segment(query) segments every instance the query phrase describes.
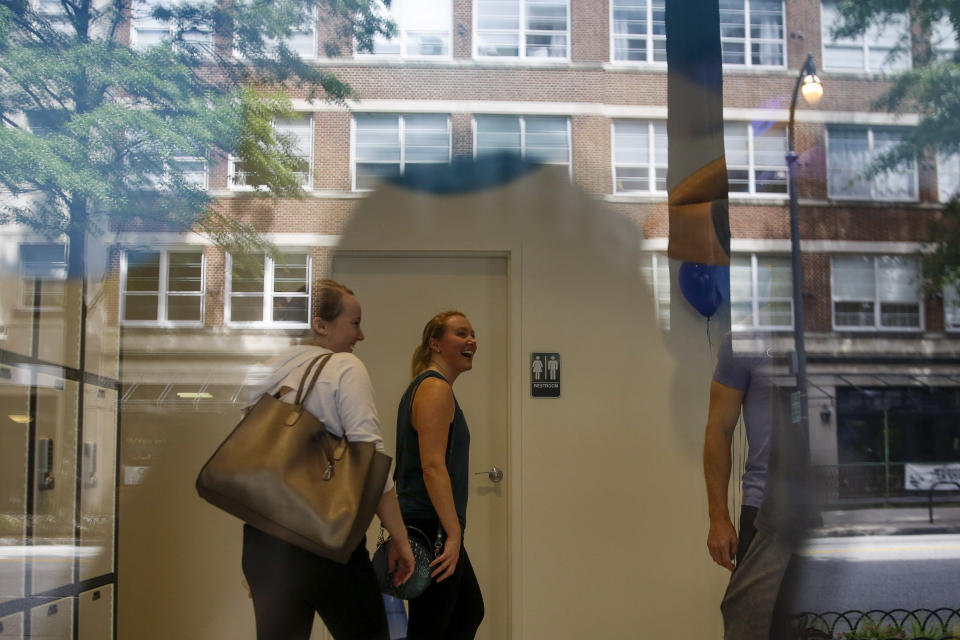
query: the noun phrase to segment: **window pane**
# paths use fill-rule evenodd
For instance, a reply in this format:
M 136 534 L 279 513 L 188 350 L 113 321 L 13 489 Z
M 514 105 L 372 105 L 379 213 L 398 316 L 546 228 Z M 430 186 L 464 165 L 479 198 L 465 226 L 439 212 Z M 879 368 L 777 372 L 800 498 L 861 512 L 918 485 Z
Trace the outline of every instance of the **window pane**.
M 879 256 L 877 260 L 877 276 L 878 298 L 882 301 L 894 301 L 899 302 L 920 300 L 920 274 L 919 261 L 913 258 L 902 256 Z
M 302 296 L 279 296 L 274 298 L 273 303 L 273 313 L 272 317 L 274 322 L 291 322 L 306 323 L 310 321 L 307 314 L 309 298 Z
M 650 191 L 649 169 L 644 167 L 621 167 L 616 169 L 616 192 L 641 191 Z
M 639 61 L 644 61 L 648 59 L 646 37 L 648 33 L 647 10 L 647 0 L 613 0 L 614 47 L 614 60 Z
M 238 322 L 261 322 L 263 319 L 263 296 L 231 296 L 231 321 Z
M 519 57 L 519 34 L 503 34 L 478 32 L 478 54 L 485 56 Z
M 409 163 L 448 163 L 450 151 L 448 120 L 446 115 L 404 115 L 405 128 L 404 141 L 405 161 Z
M 395 178 L 400 176 L 400 167 L 399 163 L 393 164 L 360 164 L 358 163 L 356 167 L 356 189 L 373 189 L 382 180 Z
M 263 262 L 264 258 L 263 254 L 255 254 L 242 261 L 238 259 L 234 259 L 231 269 L 231 290 L 234 292 L 263 292 L 264 288 L 264 269 Z
M 937 175 L 938 185 L 938 195 L 941 202 L 949 201 L 952 198 L 960 191 L 960 154 L 955 153 L 951 154 L 945 154 L 941 152 L 938 155 Z
M 565 163 L 569 162 L 567 127 L 567 119 L 563 117 L 528 117 L 526 121 L 526 155 L 528 159 L 549 163 Z
M 894 303 L 882 302 L 880 305 L 880 318 L 881 326 L 886 327 L 893 327 L 916 328 L 920 326 L 920 311 L 919 304 Z
M 781 0 L 751 0 L 750 7 L 752 64 L 759 65 L 783 65 L 783 20 Z
M 649 123 L 645 121 L 639 121 L 617 120 L 614 125 L 614 137 L 615 151 L 614 162 L 618 165 L 623 164 L 646 165 L 650 164 L 649 133 Z
M 356 153 L 358 162 L 400 162 L 399 120 L 397 115 L 364 114 L 355 116 L 356 128 Z
M 872 256 L 834 256 L 832 260 L 832 274 L 833 298 L 838 299 L 873 300 L 875 296 L 874 264 Z
M 168 257 L 168 291 L 188 291 L 197 292 L 202 291 L 203 286 L 202 275 L 202 252 L 169 252 Z
M 476 116 L 476 146 L 478 155 L 486 152 L 501 151 L 507 151 L 519 154 L 521 150 L 520 118 L 499 116 Z
M 758 323 L 760 326 L 775 327 L 791 327 L 793 318 L 792 305 L 791 301 L 771 301 L 760 304 L 759 311 Z
M 792 298 L 792 267 L 790 258 L 783 256 L 772 257 L 768 256 L 758 256 L 757 262 L 758 276 L 758 295 L 761 299 L 768 298 Z
M 749 304 L 753 296 L 752 268 L 750 256 L 735 255 L 731 257 L 730 270 L 731 301 L 743 301 Z
M 307 293 L 308 260 L 305 254 L 284 255 L 282 260 L 278 260 L 274 265 L 274 282 L 273 286 L 275 292 L 294 292 Z
M 160 252 L 127 251 L 127 274 L 126 291 L 147 291 L 154 292 L 159 291 L 160 267 Z
M 201 321 L 202 299 L 200 295 L 172 295 L 167 297 L 167 319 L 171 321 Z
M 943 293 L 946 329 L 956 329 L 960 328 L 960 294 L 957 289 L 957 283 L 949 283 L 944 286 Z
M 874 303 L 870 302 L 835 302 L 835 322 L 836 326 L 861 327 L 870 327 L 874 326 Z
M 518 30 L 520 26 L 520 5 L 519 0 L 477 0 L 477 7 L 478 29 L 483 30 L 493 29 L 506 30 Z
M 124 319 L 130 321 L 154 321 L 158 320 L 158 306 L 159 296 L 155 294 L 151 295 L 135 294 L 129 294 L 125 296 L 125 310 Z
M 828 163 L 829 167 L 828 182 L 830 194 L 855 197 L 870 197 L 870 185 L 861 178 L 871 162 L 868 135 L 867 130 L 857 129 L 829 128 L 828 133 Z

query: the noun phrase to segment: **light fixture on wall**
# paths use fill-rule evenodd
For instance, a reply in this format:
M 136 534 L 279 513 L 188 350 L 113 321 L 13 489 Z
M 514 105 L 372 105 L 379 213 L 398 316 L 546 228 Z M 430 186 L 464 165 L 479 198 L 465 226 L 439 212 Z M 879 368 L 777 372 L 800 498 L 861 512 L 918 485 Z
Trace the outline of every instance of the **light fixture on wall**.
M 824 403 L 819 413 L 822 424 L 829 424 L 831 419 L 832 412 L 830 406 Z
M 23 414 L 8 414 L 8 418 L 15 423 L 20 424 L 29 424 L 33 420 L 30 416 Z

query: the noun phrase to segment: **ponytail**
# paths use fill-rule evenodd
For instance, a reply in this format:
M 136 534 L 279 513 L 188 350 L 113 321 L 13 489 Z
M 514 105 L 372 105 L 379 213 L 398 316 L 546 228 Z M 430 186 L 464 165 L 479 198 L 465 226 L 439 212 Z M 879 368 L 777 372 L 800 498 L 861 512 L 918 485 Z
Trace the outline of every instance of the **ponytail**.
M 455 316 L 466 317 L 462 312 L 455 310 L 449 310 L 440 313 L 431 318 L 423 329 L 421 342 L 414 351 L 411 363 L 412 376 L 415 377 L 430 367 L 432 357 L 430 343 L 430 339 L 439 339 L 444 335 L 446 328 L 446 323 L 449 318 Z

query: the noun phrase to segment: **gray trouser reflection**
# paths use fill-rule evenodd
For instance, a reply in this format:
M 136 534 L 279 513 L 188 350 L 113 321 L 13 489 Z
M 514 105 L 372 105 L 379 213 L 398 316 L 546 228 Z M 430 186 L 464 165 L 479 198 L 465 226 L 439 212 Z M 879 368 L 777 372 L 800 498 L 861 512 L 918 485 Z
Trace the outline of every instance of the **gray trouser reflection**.
M 771 631 L 778 594 L 793 552 L 793 548 L 758 529 L 742 562 L 733 573 L 721 604 L 724 623 L 724 640 L 771 640 Z

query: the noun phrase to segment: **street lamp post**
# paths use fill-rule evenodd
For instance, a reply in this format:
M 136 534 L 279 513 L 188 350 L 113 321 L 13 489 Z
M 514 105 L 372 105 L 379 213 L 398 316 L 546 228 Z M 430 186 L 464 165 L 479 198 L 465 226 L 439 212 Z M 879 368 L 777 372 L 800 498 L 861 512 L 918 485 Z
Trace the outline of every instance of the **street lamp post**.
M 807 58 L 798 75 L 791 99 L 788 128 L 788 151 L 786 158 L 788 169 L 789 208 L 790 218 L 793 314 L 797 387 L 797 395 L 795 400 L 799 405 L 799 426 L 803 433 L 803 440 L 805 451 L 809 446 L 809 435 L 806 359 L 804 328 L 803 274 L 798 217 L 797 164 L 798 155 L 795 149 L 794 127 L 795 121 L 795 111 L 798 95 L 801 91 L 805 99 L 810 105 L 817 105 L 823 93 L 822 84 L 816 73 L 812 52 Z

